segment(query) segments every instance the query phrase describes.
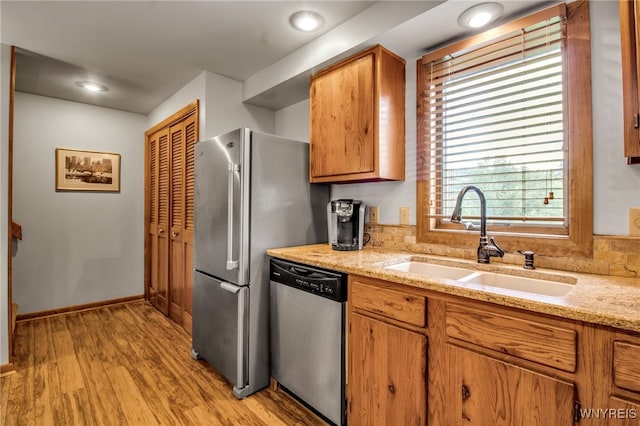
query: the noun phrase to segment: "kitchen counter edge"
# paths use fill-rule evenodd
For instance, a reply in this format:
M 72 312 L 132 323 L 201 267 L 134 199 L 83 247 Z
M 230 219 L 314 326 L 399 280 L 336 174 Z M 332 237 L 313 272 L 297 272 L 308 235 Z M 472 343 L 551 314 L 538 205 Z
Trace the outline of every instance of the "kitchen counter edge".
M 422 289 L 549 315 L 613 327 L 640 333 L 640 278 L 625 278 L 612 276 L 577 273 L 547 269 L 525 270 L 516 266 L 497 263 L 486 265 L 480 265 L 472 261 L 448 257 L 367 247 L 359 251 L 333 251 L 327 243 L 303 246 L 267 249 L 269 256 L 347 273 L 390 281 Z M 576 281 L 575 288 L 564 297 L 553 297 L 486 287 L 481 285 L 467 284 L 451 280 L 426 277 L 411 273 L 385 269 L 385 266 L 410 260 L 423 260 L 431 263 L 465 267 L 471 269 L 503 273 L 534 278 L 545 276 L 573 277 Z

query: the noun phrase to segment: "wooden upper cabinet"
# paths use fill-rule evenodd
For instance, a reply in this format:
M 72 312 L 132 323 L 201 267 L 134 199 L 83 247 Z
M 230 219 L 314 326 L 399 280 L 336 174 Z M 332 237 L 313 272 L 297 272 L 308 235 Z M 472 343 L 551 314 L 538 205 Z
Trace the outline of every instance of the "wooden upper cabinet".
M 405 180 L 405 61 L 381 46 L 377 45 L 321 71 L 312 78 L 310 89 L 310 182 L 352 182 L 394 180 Z
M 624 154 L 627 158 L 629 164 L 640 164 L 640 50 L 639 46 L 640 34 L 640 1 L 634 0 L 620 0 L 620 22 L 621 44 L 623 91 L 624 127 Z

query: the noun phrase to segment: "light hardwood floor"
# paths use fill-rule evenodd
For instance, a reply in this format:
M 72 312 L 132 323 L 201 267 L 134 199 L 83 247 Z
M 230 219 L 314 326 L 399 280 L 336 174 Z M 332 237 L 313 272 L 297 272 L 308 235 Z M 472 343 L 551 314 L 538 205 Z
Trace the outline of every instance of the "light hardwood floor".
M 229 384 L 203 361 L 194 361 L 190 356 L 190 336 L 146 302 L 139 301 L 99 309 L 19 322 L 16 331 L 16 372 L 0 378 L 0 424 L 5 425 L 272 425 L 324 425 L 324 423 L 281 391 L 266 389 L 240 401 L 234 398 Z

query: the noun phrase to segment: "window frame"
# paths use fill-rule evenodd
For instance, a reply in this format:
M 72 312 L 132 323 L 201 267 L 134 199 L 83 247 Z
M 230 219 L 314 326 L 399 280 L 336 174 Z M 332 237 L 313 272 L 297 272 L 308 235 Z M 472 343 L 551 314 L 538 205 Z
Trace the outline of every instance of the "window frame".
M 593 252 L 593 180 L 592 113 L 590 32 L 588 1 L 580 0 L 569 4 L 559 4 L 447 46 L 425 55 L 417 61 L 417 150 L 416 154 L 417 188 L 417 243 L 445 244 L 452 246 L 475 247 L 478 241 L 478 231 L 464 231 L 461 226 L 436 227 L 435 218 L 430 217 L 430 151 L 428 133 L 427 107 L 424 102 L 427 94 L 421 83 L 425 81 L 425 64 L 451 53 L 467 49 L 553 16 L 563 15 L 567 17 L 565 75 L 572 78 L 565 78 L 565 132 L 568 148 L 566 178 L 569 199 L 567 205 L 568 233 L 553 235 L 548 228 L 526 225 L 501 229 L 488 223 L 487 230 L 494 235 L 499 235 L 497 242 L 505 251 L 532 250 L 541 255 L 591 257 Z

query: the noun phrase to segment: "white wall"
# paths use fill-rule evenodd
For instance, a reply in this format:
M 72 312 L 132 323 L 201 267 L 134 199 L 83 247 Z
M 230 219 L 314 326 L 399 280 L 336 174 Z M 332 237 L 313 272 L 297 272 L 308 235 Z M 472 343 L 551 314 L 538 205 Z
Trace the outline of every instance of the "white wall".
M 8 45 L 0 44 L 0 366 L 9 363 L 8 332 L 8 317 L 9 313 L 8 294 L 8 249 L 7 245 L 8 237 L 8 141 L 10 70 L 11 49 Z
M 236 80 L 205 71 L 158 106 L 148 115 L 147 128 L 150 128 L 198 98 L 200 115 L 199 126 L 199 138 L 204 139 L 234 130 L 240 127 L 248 127 L 262 132 L 271 133 L 275 132 L 275 112 L 262 108 L 242 103 L 242 83 Z
M 594 188 L 594 233 L 601 235 L 628 235 L 628 208 L 640 205 L 640 166 L 626 166 L 623 154 L 620 40 L 617 2 L 591 2 L 593 110 Z M 406 73 L 407 90 L 406 99 L 406 180 L 402 182 L 386 182 L 338 185 L 332 185 L 332 198 L 357 198 L 380 208 L 380 224 L 399 224 L 399 207 L 407 206 L 411 207 L 411 223 L 415 225 L 416 185 L 415 163 L 416 155 L 416 119 L 415 115 L 416 95 L 415 63 L 418 58 L 405 58 L 407 62 Z M 292 128 L 299 134 L 308 133 L 309 120 L 308 101 L 279 111 L 277 115 L 277 127 L 284 129 Z M 304 130 L 303 123 L 307 126 Z
M 640 206 L 640 165 L 626 166 L 623 151 L 623 123 L 622 100 L 621 64 L 618 2 L 599 2 L 590 2 L 591 12 L 592 46 L 592 60 L 594 163 L 594 233 L 601 235 L 628 235 L 628 208 Z
M 240 127 L 248 127 L 254 130 L 269 133 L 275 133 L 275 112 L 267 109 L 242 103 L 242 83 L 238 81 L 217 74 L 206 72 L 206 102 L 207 106 L 205 127 L 201 129 L 201 139 L 212 137 L 234 130 Z
M 143 294 L 144 214 L 144 135 L 147 118 L 141 115 L 17 92 L 15 103 L 14 140 L 13 219 L 22 225 L 24 239 L 19 243 L 13 266 L 13 300 L 20 305 L 20 313 L 34 312 Z M 121 192 L 112 193 L 55 192 L 55 147 L 121 153 Z
M 275 133 L 280 136 L 286 137 L 303 141 L 308 143 L 310 135 L 309 132 L 309 98 L 288 107 L 276 111 L 275 120 Z
M 205 96 L 206 94 L 206 72 L 203 72 L 155 108 L 147 117 L 147 129 L 151 128 L 176 112 L 196 100 L 199 100 L 199 115 L 200 113 L 199 125 L 200 131 L 205 128 L 206 108 Z

